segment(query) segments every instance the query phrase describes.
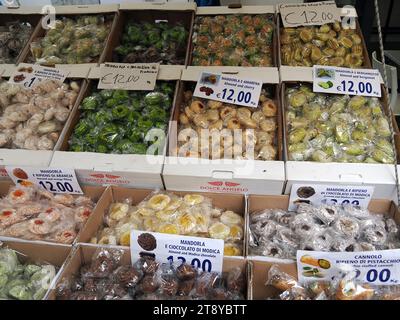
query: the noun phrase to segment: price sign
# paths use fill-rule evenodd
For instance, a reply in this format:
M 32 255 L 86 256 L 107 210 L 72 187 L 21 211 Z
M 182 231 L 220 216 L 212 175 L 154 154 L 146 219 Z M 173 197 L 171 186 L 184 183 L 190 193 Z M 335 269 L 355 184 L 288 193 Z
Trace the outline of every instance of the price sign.
M 325 204 L 326 205 L 349 205 L 358 206 L 362 208 L 367 208 L 372 197 L 374 189 L 372 186 L 352 186 L 330 185 L 311 185 L 293 184 L 291 190 L 289 206 L 289 210 L 295 210 L 300 203 L 307 203 L 316 206 Z
M 297 261 L 298 279 L 302 284 L 310 281 L 331 281 L 333 277 L 340 277 L 347 274 L 351 279 L 355 279 L 360 283 L 374 285 L 400 285 L 400 248 L 393 250 L 372 251 L 356 252 L 327 252 L 307 251 L 297 250 Z
M 381 89 L 380 74 L 378 70 L 372 69 L 351 69 L 347 68 L 331 67 L 315 65 L 313 68 L 313 91 L 315 92 L 339 94 L 358 95 L 374 97 L 381 97 Z
M 24 186 L 35 185 L 53 193 L 82 194 L 84 194 L 77 180 L 74 169 L 46 168 L 22 167 L 6 166 L 6 170 L 11 179 L 12 179 L 17 186 L 19 184 Z
M 220 273 L 222 272 L 223 257 L 224 251 L 224 241 L 219 239 L 202 238 L 160 233 L 132 230 L 130 239 L 131 257 L 133 265 L 140 257 L 149 256 L 154 258 L 161 263 L 186 263 L 190 264 L 196 268 L 208 272 L 214 271 Z
M 106 63 L 100 67 L 100 77 L 98 85 L 98 89 L 112 89 L 135 90 L 147 90 L 151 91 L 154 90 L 159 69 L 159 64 L 155 63 L 144 64 L 144 63 L 133 64 L 111 63 Z
M 305 3 L 285 4 L 281 4 L 279 7 L 282 20 L 284 27 L 292 27 L 312 25 L 322 25 L 328 23 L 332 23 L 336 21 L 340 21 L 340 11 L 337 7 L 335 1 L 323 1 L 321 2 Z
M 10 84 L 15 84 L 23 87 L 27 89 L 31 89 L 35 87 L 39 83 L 44 80 L 55 80 L 60 82 L 64 82 L 67 76 L 65 72 L 55 68 L 37 65 L 21 63 L 17 68 L 10 78 L 9 81 Z
M 239 105 L 256 108 L 258 105 L 259 98 L 261 93 L 262 81 L 255 79 L 247 79 L 235 76 L 209 72 L 202 72 L 198 81 L 193 95 L 197 97 L 224 102 L 227 103 Z

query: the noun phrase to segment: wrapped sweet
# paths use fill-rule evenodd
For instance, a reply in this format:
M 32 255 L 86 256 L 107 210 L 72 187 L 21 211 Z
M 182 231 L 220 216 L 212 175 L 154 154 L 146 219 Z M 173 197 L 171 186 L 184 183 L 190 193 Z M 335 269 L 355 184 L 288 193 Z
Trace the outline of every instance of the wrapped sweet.
M 342 206 L 322 205 L 317 207 L 307 204 L 300 204 L 294 212 L 286 212 L 280 209 L 268 209 L 250 214 L 250 224 L 249 251 L 250 255 L 256 255 L 287 259 L 295 259 L 297 250 L 348 252 L 382 250 L 400 247 L 400 241 L 398 227 L 395 220 L 384 215 L 371 213 L 366 209 L 346 205 Z
M 235 15 L 197 16 L 195 22 L 193 37 L 193 56 L 192 65 L 197 66 L 242 66 L 267 67 L 273 65 L 273 49 L 272 44 L 273 38 L 273 34 L 275 27 L 273 14 L 257 14 L 255 15 Z
M 69 141 L 70 151 L 128 154 L 146 154 L 148 147 L 155 144 L 151 135 L 147 136 L 151 130 L 155 128 L 154 135 L 159 137 L 161 133 L 166 134 L 175 87 L 171 82 L 158 82 L 154 91 L 100 90 L 85 98 L 80 107 L 81 113 L 80 120 L 76 125 Z M 166 140 L 160 138 L 158 150 L 163 150 L 162 143 Z
M 364 60 L 364 50 L 361 36 L 356 29 L 343 29 L 340 22 L 336 22 L 331 24 L 325 24 L 321 26 L 306 26 L 294 28 L 290 27 L 281 29 L 280 35 L 281 47 L 281 59 L 282 65 L 295 66 L 305 66 L 310 67 L 314 65 L 326 65 L 339 67 L 360 68 L 367 64 Z
M 11 188 L 8 194 L 0 200 L 0 235 L 10 237 L 20 238 L 28 240 L 41 240 L 66 244 L 72 244 L 77 235 L 90 216 L 95 205 L 90 198 L 83 196 L 75 196 L 67 194 L 60 194 L 56 195 L 41 189 L 31 186 L 25 187 L 20 186 Z
M 132 205 L 130 201 L 113 203 L 105 217 L 105 225 L 98 231 L 98 235 L 90 241 L 93 243 L 129 246 L 131 230 L 137 230 L 202 237 L 221 239 L 225 240 L 225 247 L 224 251 L 225 255 L 232 255 L 237 256 L 242 255 L 244 219 L 241 215 L 232 211 L 219 209 L 212 206 L 212 200 L 200 194 L 188 194 L 181 196 L 167 192 L 154 192 L 144 200 L 136 205 Z M 150 245 L 146 243 L 145 246 Z
M 297 161 L 368 163 L 383 163 L 387 164 L 394 163 L 394 150 L 391 143 L 391 133 L 389 123 L 381 103 L 377 98 L 366 97 L 362 96 L 332 95 L 313 93 L 311 87 L 305 84 L 290 86 L 286 89 L 286 118 L 288 129 L 288 152 L 289 160 Z
M 68 64 L 97 63 L 102 53 L 108 36 L 111 29 L 112 21 L 112 17 L 108 16 L 92 15 L 85 15 L 74 18 L 63 17 L 55 21 L 54 28 L 49 29 L 43 38 L 35 39 L 31 44 L 31 62 L 35 62 L 43 65 Z
M 57 285 L 56 290 L 57 299 L 62 300 L 167 300 L 188 299 L 192 300 L 207 299 L 220 300 L 243 299 L 246 285 L 244 275 L 241 269 L 236 267 L 221 275 L 214 272 L 206 272 L 195 269 L 192 265 L 184 264 L 178 265 L 167 263 L 161 264 L 152 259 L 154 267 L 153 272 L 149 273 L 147 269 L 149 258 L 141 258 L 132 265 L 121 265 L 122 250 L 107 248 L 99 248 L 93 257 L 91 263 L 82 267 L 79 272 L 71 277 L 62 279 Z
M 257 108 L 249 108 L 220 102 L 212 100 L 204 100 L 192 97 L 192 92 L 187 90 L 184 94 L 184 103 L 181 107 L 179 118 L 177 157 L 199 157 L 209 159 L 240 159 L 275 160 L 278 152 L 276 138 L 278 123 L 278 107 L 271 98 L 270 88 L 263 88 Z
M 56 268 L 52 265 L 27 261 L 26 257 L 15 251 L 4 246 L 0 246 L 0 299 L 31 300 L 42 300 L 50 287 L 50 285 L 56 274 Z
M 27 43 L 33 31 L 33 26 L 28 22 L 18 21 L 9 22 L 4 25 L 0 26 L 0 64 L 14 64 Z
M 0 108 L 2 113 L 0 117 L 0 148 L 22 149 L 35 150 L 53 150 L 59 138 L 61 132 L 70 115 L 80 90 L 80 86 L 77 82 L 73 81 L 62 84 L 56 81 L 50 80 L 44 80 L 38 84 L 31 90 L 25 89 L 19 86 L 3 82 L 0 83 Z
M 115 57 L 114 61 L 126 63 L 156 63 L 165 64 L 184 65 L 185 61 L 189 32 L 179 23 L 174 25 L 169 22 L 145 23 L 137 23 L 130 21 L 125 25 L 124 32 L 121 39 L 121 43 L 114 51 Z

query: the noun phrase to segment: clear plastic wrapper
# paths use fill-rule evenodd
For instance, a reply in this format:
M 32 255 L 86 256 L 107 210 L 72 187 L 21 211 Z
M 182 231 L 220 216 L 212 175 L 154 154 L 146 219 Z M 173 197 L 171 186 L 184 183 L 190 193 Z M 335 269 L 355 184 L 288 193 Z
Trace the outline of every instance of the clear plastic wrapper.
M 296 66 L 305 66 L 310 67 L 314 65 L 327 65 L 340 67 L 361 68 L 364 64 L 364 51 L 361 37 L 356 29 L 343 29 L 339 21 L 331 24 L 326 24 L 319 26 L 306 26 L 294 28 L 290 27 L 281 29 L 280 33 L 281 47 L 281 59 L 283 65 Z
M 89 198 L 84 196 L 60 195 L 54 195 L 32 186 L 30 187 L 17 186 L 11 188 L 7 195 L 0 200 L 0 234 L 4 236 L 20 238 L 28 240 L 42 240 L 67 244 L 71 244 L 75 239 L 78 233 L 90 216 L 95 205 Z M 85 201 L 85 207 L 77 206 Z M 79 198 L 78 202 L 75 201 Z
M 394 163 L 394 151 L 390 139 L 390 130 L 388 121 L 381 103 L 377 98 L 354 96 L 313 93 L 308 84 L 301 84 L 294 86 L 289 86 L 286 90 L 286 119 L 288 126 L 288 151 L 289 159 L 295 161 L 366 163 Z
M 295 259 L 297 250 L 345 252 L 351 252 L 395 249 L 400 247 L 398 227 L 395 221 L 383 214 L 374 214 L 365 209 L 357 207 L 326 205 L 314 207 L 308 204 L 299 204 L 295 212 L 286 212 L 280 209 L 268 209 L 250 214 L 249 219 L 250 234 L 249 239 L 249 247 L 250 255 L 257 255 L 288 259 Z
M 103 51 L 105 43 L 109 33 L 112 22 L 112 16 L 98 16 L 93 15 L 89 16 L 80 16 L 76 18 L 68 18 L 64 17 L 55 21 L 55 27 L 48 30 L 43 38 L 35 39 L 31 44 L 31 62 L 35 62 L 43 65 L 68 64 L 96 63 Z
M 110 207 L 104 219 L 104 227 L 98 231 L 97 239 L 92 239 L 92 242 L 102 244 L 114 244 L 128 246 L 130 245 L 130 234 L 131 230 L 141 230 L 145 231 L 206 237 L 225 240 L 225 247 L 224 251 L 225 255 L 242 255 L 242 251 L 244 232 L 244 220 L 242 216 L 237 213 L 230 210 L 224 210 L 213 207 L 211 199 L 199 194 L 188 194 L 181 196 L 168 192 L 162 191 L 157 191 L 152 193 L 137 205 L 133 206 L 130 199 L 121 202 L 113 203 Z
M 35 150 L 53 150 L 57 142 L 62 129 L 68 118 L 77 98 L 80 88 L 77 82 L 73 81 L 67 82 L 63 84 L 53 80 L 45 80 L 38 84 L 31 90 L 25 89 L 19 86 L 0 81 L 0 108 L 2 112 L 0 119 L 0 148 L 22 149 Z

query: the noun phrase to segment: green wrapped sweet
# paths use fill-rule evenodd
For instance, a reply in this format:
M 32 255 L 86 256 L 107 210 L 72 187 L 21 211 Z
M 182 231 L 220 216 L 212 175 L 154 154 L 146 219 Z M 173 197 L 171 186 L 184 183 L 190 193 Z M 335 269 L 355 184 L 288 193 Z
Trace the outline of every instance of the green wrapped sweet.
M 388 119 L 384 114 L 384 110 L 379 99 L 368 97 L 312 93 L 309 85 L 301 84 L 296 86 L 288 86 L 285 93 L 287 106 L 286 117 L 288 132 L 288 147 L 289 159 L 296 161 L 342 162 L 353 163 L 363 162 L 368 163 L 394 163 L 394 153 L 391 142 L 391 132 Z M 299 150 L 299 146 L 303 146 L 305 142 L 307 150 Z
M 84 99 L 81 108 L 81 116 L 79 121 L 76 125 L 69 141 L 71 151 L 82 152 L 114 153 L 121 154 L 145 154 L 149 146 L 153 144 L 151 141 L 145 141 L 146 134 L 153 128 L 158 128 L 166 132 L 168 125 L 175 87 L 171 82 L 158 82 L 153 92 L 143 91 L 109 90 L 102 90 L 95 92 L 90 96 Z
M 112 22 L 111 16 L 107 17 L 91 15 L 89 16 L 81 16 L 77 18 L 68 18 L 64 17 L 55 21 L 56 27 L 47 31 L 44 37 L 31 43 L 32 61 L 38 63 L 45 65 L 52 65 L 56 63 L 60 64 L 91 63 L 97 62 L 103 50 L 106 39 L 110 31 Z

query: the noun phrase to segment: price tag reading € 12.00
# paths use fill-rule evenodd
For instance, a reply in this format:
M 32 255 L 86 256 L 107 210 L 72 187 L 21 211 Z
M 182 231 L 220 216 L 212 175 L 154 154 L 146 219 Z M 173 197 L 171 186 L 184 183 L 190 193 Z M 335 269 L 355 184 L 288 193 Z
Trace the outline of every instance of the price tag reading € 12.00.
M 6 166 L 6 171 L 15 184 L 24 186 L 35 185 L 53 193 L 83 194 L 82 190 L 77 180 L 75 172 L 73 169 L 47 168 L 25 167 L 18 167 Z
M 44 80 L 55 80 L 61 83 L 63 83 L 68 75 L 63 71 L 56 68 L 42 66 L 38 65 L 28 64 L 22 63 L 17 67 L 15 71 L 10 78 L 8 82 L 11 84 L 19 85 L 27 89 L 31 89 L 35 87 L 39 83 Z
M 111 89 L 134 90 L 154 90 L 159 69 L 159 64 L 155 63 L 151 63 L 147 64 L 143 63 L 132 64 L 114 63 L 106 63 L 100 67 L 100 77 L 98 85 L 98 89 Z
M 313 92 L 356 95 L 375 97 L 381 97 L 381 91 L 380 74 L 378 70 L 372 69 L 353 69 L 315 65 L 313 68 Z
M 224 241 L 219 239 L 203 238 L 151 232 L 132 230 L 130 238 L 131 258 L 133 264 L 141 257 L 148 256 L 153 258 L 160 263 L 175 263 L 179 264 L 186 263 L 190 264 L 196 268 L 208 272 L 216 272 L 221 273 L 222 271 L 224 248 Z
M 239 105 L 256 108 L 260 97 L 262 85 L 262 81 L 255 79 L 247 79 L 227 74 L 228 75 L 209 72 L 202 72 L 198 81 L 193 95 L 197 97 L 211 100 L 215 100 L 227 103 Z
M 284 27 L 292 27 L 312 25 L 322 25 L 328 23 L 332 23 L 336 21 L 340 21 L 340 12 L 336 5 L 335 1 L 324 1 L 322 2 L 303 3 L 285 4 L 281 4 L 279 8 L 283 23 Z

